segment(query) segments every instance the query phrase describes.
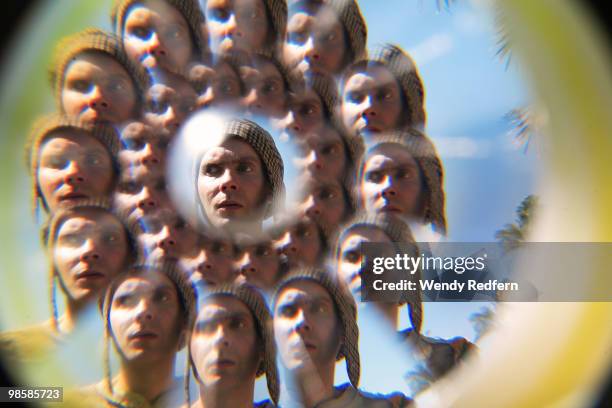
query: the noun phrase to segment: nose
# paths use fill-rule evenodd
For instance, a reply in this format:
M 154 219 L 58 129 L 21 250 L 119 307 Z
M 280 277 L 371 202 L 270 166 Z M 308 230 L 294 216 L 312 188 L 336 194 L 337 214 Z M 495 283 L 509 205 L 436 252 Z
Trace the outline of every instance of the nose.
M 163 123 L 164 128 L 168 129 L 177 130 L 181 123 L 181 119 L 178 114 L 174 106 L 170 105 L 164 116 Z
M 223 180 L 221 186 L 221 191 L 225 192 L 232 191 L 237 191 L 238 189 L 238 185 L 236 181 L 232 171 L 228 168 L 225 172 Z
M 304 211 L 307 216 L 311 218 L 316 219 L 321 213 L 320 206 L 319 208 L 318 202 L 313 195 L 314 194 L 310 194 L 304 204 Z
M 304 59 L 309 62 L 312 61 L 318 61 L 320 58 L 320 52 L 313 39 L 311 35 L 304 46 Z
M 155 153 L 151 143 L 146 143 L 141 156 L 141 164 L 144 165 L 155 165 L 159 164 L 160 160 L 159 159 Z
M 258 89 L 252 88 L 254 89 L 249 90 L 248 94 L 243 98 L 243 106 L 248 109 L 251 110 L 258 110 L 262 108 L 262 104 L 259 98 L 259 94 L 257 90 Z
M 147 299 L 143 298 L 138 304 L 136 314 L 136 320 L 140 322 L 145 321 L 149 321 L 153 319 L 153 311 L 151 305 Z
M 64 183 L 71 185 L 75 185 L 77 184 L 84 183 L 86 180 L 81 171 L 79 164 L 75 161 L 71 161 L 69 166 L 66 170 L 64 179 Z
M 320 159 L 320 155 L 318 155 L 316 150 L 315 149 L 311 149 L 309 154 L 308 157 L 307 167 L 311 172 L 320 171 L 322 170 L 322 164 Z
M 228 336 L 226 335 L 226 331 L 222 324 L 218 324 L 216 332 L 215 330 L 214 343 L 214 345 L 227 347 L 230 344 Z
M 252 263 L 252 258 L 249 253 L 245 253 L 240 262 L 240 270 L 241 274 L 246 276 L 257 272 L 257 270 L 253 262 Z
M 153 32 L 150 38 L 148 43 L 147 52 L 152 55 L 157 57 L 161 57 L 166 56 L 167 52 L 164 45 L 162 40 L 157 32 Z
M 367 96 L 369 97 L 366 97 L 362 105 L 362 112 L 361 116 L 365 119 L 371 119 L 377 116 L 378 115 L 378 111 L 372 102 L 371 96 Z
M 228 19 L 224 24 L 222 33 L 223 37 L 227 37 L 231 38 L 235 35 L 237 36 L 241 36 L 242 34 L 238 30 L 238 25 L 236 19 L 235 13 L 231 13 L 230 17 Z
M 197 271 L 203 273 L 211 270 L 212 268 L 210 261 L 207 256 L 206 251 L 202 250 L 199 255 L 198 258 Z
M 158 203 L 151 193 L 150 189 L 148 187 L 144 187 L 141 192 L 137 203 L 137 207 L 144 211 L 151 210 L 157 207 Z
M 108 106 L 108 101 L 105 96 L 100 86 L 95 85 L 89 95 L 88 102 L 88 107 L 92 109 L 96 109 L 98 110 L 103 109 L 107 109 L 109 105 Z
M 306 332 L 310 331 L 310 326 L 303 309 L 300 308 L 297 313 L 295 320 L 295 328 L 298 333 L 302 332 Z
M 386 176 L 385 181 L 385 183 L 381 192 L 382 197 L 385 198 L 389 198 L 394 196 L 397 194 L 397 190 L 390 176 Z
M 302 126 L 301 125 L 298 121 L 296 115 L 292 112 L 294 111 L 289 110 L 289 111 L 283 122 L 284 122 L 284 128 L 289 131 L 297 132 L 298 133 L 302 130 Z
M 176 244 L 176 242 L 172 235 L 168 226 L 164 225 L 158 236 L 157 246 L 165 251 L 172 249 Z
M 100 256 L 92 240 L 91 239 L 87 239 L 82 248 L 82 252 L 80 257 L 80 261 L 85 262 L 89 262 L 99 260 Z

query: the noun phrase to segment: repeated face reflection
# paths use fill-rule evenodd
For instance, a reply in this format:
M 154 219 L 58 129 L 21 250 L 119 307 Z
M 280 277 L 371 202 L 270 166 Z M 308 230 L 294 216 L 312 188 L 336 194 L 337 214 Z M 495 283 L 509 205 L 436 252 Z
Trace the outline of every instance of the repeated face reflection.
M 347 129 L 355 134 L 374 134 L 396 129 L 401 125 L 402 112 L 404 104 L 401 88 L 393 75 L 385 66 L 373 65 L 362 71 L 357 71 L 351 74 L 345 81 L 341 97 L 341 114 L 344 125 Z
M 69 203 L 77 200 L 97 198 L 108 196 L 112 187 L 115 173 L 109 151 L 94 136 L 75 129 L 59 129 L 48 135 L 39 152 L 40 156 L 38 169 L 36 175 L 40 192 L 49 210 L 53 211 L 63 203 Z
M 109 318 L 110 326 L 115 345 L 123 360 L 134 363 L 141 362 L 149 363 L 175 357 L 175 353 L 179 350 L 181 341 L 184 337 L 183 320 L 178 292 L 175 285 L 169 278 L 160 272 L 151 270 L 127 277 L 117 288 L 112 298 Z
M 74 57 L 65 70 L 61 93 L 61 107 L 68 117 L 77 118 L 87 124 L 102 123 L 119 124 L 137 115 L 137 91 L 131 78 L 125 68 L 109 55 L 99 52 L 85 52 Z
M 204 0 L 204 8 L 212 50 L 220 54 L 238 50 L 249 52 L 260 50 L 268 45 L 268 40 L 272 38 L 269 32 L 271 26 L 263 0 Z
M 263 58 L 254 58 L 252 66 L 242 66 L 239 68 L 240 76 L 244 89 L 244 96 L 241 101 L 242 106 L 249 112 L 253 114 L 265 115 L 277 118 L 284 116 L 286 113 L 286 93 L 284 79 L 276 66 L 270 61 Z
M 315 72 L 333 74 L 339 73 L 345 65 L 348 58 L 348 51 L 345 31 L 335 12 L 329 7 L 318 7 L 314 6 L 294 12 L 289 18 L 287 29 L 287 36 L 283 49 L 284 58 L 287 65 L 298 68 L 301 72 Z
M 263 357 L 260 346 L 261 342 L 257 333 L 255 321 L 251 312 L 243 302 L 231 296 L 217 295 L 208 298 L 200 310 L 192 334 L 190 344 L 191 357 L 197 373 L 199 381 L 206 386 L 216 386 L 222 388 L 233 388 L 242 382 L 255 379 L 256 373 Z
M 352 228 L 349 233 L 343 236 L 342 240 L 339 244 L 339 250 L 337 262 L 337 272 L 340 280 L 360 302 L 361 280 L 362 265 L 363 257 L 361 251 L 361 244 L 370 242 L 381 243 L 391 243 L 390 239 L 380 228 L 364 226 Z
M 319 230 L 317 225 L 314 221 L 304 218 L 295 225 L 282 232 L 274 242 L 274 246 L 281 255 L 286 258 L 287 264 L 291 268 L 301 265 L 306 266 L 313 266 L 318 264 L 324 250 Z
M 292 93 L 287 97 L 288 106 L 287 113 L 285 117 L 275 122 L 275 126 L 289 136 L 299 139 L 307 135 L 314 134 L 320 131 L 325 125 L 325 117 L 323 103 L 317 93 L 309 89 L 303 92 Z
M 198 95 L 196 105 L 198 109 L 231 104 L 238 101 L 242 94 L 242 87 L 239 75 L 230 64 L 222 59 L 221 59 L 212 67 L 201 64 L 194 67 L 189 74 L 192 81 L 199 83 L 197 91 Z
M 194 51 L 194 46 L 189 27 L 185 19 L 178 10 L 165 1 L 161 0 L 144 0 L 133 5 L 129 10 L 125 18 L 124 25 L 122 29 L 123 43 L 127 53 L 132 60 L 148 69 L 162 69 L 177 73 L 183 73 Z
M 144 216 L 170 206 L 170 199 L 167 194 L 165 178 L 161 175 L 159 176 L 137 175 L 132 176 L 128 171 L 123 173 L 113 196 L 113 203 L 117 210 L 126 214 L 131 219 L 139 219 Z
M 63 221 L 57 232 L 56 242 L 52 252 L 53 262 L 62 283 L 61 287 L 70 300 L 78 302 L 93 300 L 101 295 L 111 280 L 120 273 L 125 265 L 128 254 L 128 243 L 125 229 L 119 220 L 112 214 L 104 210 L 83 208 L 75 214 Z
M 298 141 L 298 145 L 303 156 L 294 161 L 298 167 L 309 172 L 313 177 L 326 180 L 341 180 L 345 172 L 348 160 L 345 145 L 339 133 L 332 126 L 326 126 L 318 131 L 307 134 L 301 137 Z
M 133 122 L 124 128 L 121 134 L 121 149 L 118 155 L 118 158 L 122 173 L 127 174 L 133 179 L 147 179 L 164 176 L 165 164 L 166 152 L 169 141 L 168 137 L 155 131 L 150 127 L 140 122 Z
M 195 91 L 187 81 L 177 76 L 171 76 L 167 75 L 163 82 L 154 85 L 146 92 L 146 102 L 144 116 L 144 120 L 151 126 L 157 129 L 162 129 L 171 135 L 174 135 L 188 115 L 194 110 L 196 103 L 197 95 Z
M 275 304 L 273 322 L 275 339 L 283 365 L 291 370 L 297 370 L 314 367 L 322 367 L 333 365 L 340 350 L 342 333 L 341 324 L 333 301 L 330 295 L 324 287 L 313 281 L 307 280 L 297 280 L 286 285 L 279 294 Z
M 171 209 L 165 209 L 156 211 L 143 217 L 140 224 L 140 232 L 137 239 L 148 257 L 155 260 L 164 259 L 178 259 L 183 256 L 190 257 L 194 257 L 197 250 L 198 235 L 190 226 Z
M 320 226 L 335 226 L 340 224 L 347 214 L 348 207 L 341 183 L 335 180 L 323 181 L 312 178 L 307 187 L 307 192 L 303 200 L 298 207 L 300 212 L 304 215 L 313 220 Z
M 200 164 L 197 185 L 200 202 L 205 215 L 212 224 L 217 227 L 222 227 L 233 221 L 252 221 L 252 218 L 263 217 L 256 215 L 259 211 L 265 192 L 265 180 L 262 163 L 256 152 L 247 142 L 234 138 L 229 138 L 219 145 L 208 150 L 204 155 Z
M 367 211 L 374 212 L 383 212 L 413 217 L 417 217 L 421 211 L 421 203 L 422 180 L 418 164 L 407 149 L 398 144 L 384 144 L 377 147 L 367 155 L 363 168 L 360 184 L 360 192 L 363 204 Z
M 280 259 L 278 254 L 273 246 L 272 242 L 262 242 L 257 244 L 241 246 L 238 262 L 239 273 L 244 277 L 247 282 L 259 288 L 266 290 L 272 289 L 278 280 L 280 269 Z
M 196 282 L 200 281 L 204 282 L 207 286 L 212 286 L 233 282 L 238 273 L 235 267 L 236 250 L 231 242 L 207 238 L 203 238 L 192 256 L 181 256 L 178 261 L 178 266 L 190 276 L 190 279 Z

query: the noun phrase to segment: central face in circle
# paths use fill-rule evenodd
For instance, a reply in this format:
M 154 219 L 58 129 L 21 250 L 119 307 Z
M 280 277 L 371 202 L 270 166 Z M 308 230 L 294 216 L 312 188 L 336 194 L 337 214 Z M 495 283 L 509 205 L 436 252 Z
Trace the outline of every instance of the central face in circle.
M 237 138 L 229 138 L 219 145 L 206 151 L 200 163 L 197 184 L 199 200 L 206 217 L 215 227 L 222 227 L 233 221 L 253 221 L 256 217 L 263 218 L 260 208 L 265 192 L 265 181 L 263 165 L 260 158 L 254 149 L 246 142 Z

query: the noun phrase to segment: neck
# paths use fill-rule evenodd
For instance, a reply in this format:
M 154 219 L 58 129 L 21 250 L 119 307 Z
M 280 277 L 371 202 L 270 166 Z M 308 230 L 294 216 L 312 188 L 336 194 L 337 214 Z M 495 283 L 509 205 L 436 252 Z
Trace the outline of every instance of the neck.
M 116 390 L 123 392 L 133 392 L 139 394 L 150 402 L 154 400 L 163 393 L 171 388 L 174 378 L 174 366 L 175 360 L 174 355 L 167 359 L 154 361 L 147 364 L 139 364 L 123 362 L 116 378 L 114 386 Z
M 334 396 L 334 382 L 335 360 L 329 364 L 319 367 L 312 365 L 294 372 L 293 375 L 295 389 L 290 390 L 299 400 L 305 407 L 309 408 L 314 407 L 321 402 L 330 399 Z
M 244 381 L 240 381 L 233 387 L 221 389 L 218 382 L 215 385 L 207 386 L 200 383 L 200 396 L 199 401 L 193 406 L 200 408 L 217 408 L 221 407 L 252 408 L 254 397 L 255 378 Z
M 399 308 L 397 304 L 393 303 L 381 302 L 374 302 L 370 303 L 375 309 L 376 313 L 383 316 L 385 320 L 391 327 L 395 331 L 397 331 L 398 327 Z
M 71 333 L 74 329 L 78 322 L 79 318 L 83 313 L 86 309 L 90 302 L 86 301 L 81 301 L 69 300 L 66 305 L 65 313 L 58 319 L 58 328 L 61 333 Z

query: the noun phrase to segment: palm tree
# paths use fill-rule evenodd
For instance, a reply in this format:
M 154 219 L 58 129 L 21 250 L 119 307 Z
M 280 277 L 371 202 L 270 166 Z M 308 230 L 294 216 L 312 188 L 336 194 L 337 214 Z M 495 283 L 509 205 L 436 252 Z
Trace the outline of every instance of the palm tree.
M 537 196 L 533 195 L 528 195 L 516 209 L 517 217 L 516 223 L 507 224 L 504 228 L 497 231 L 494 238 L 498 239 L 503 246 L 506 252 L 518 248 L 526 239 L 529 228 L 538 200 Z

